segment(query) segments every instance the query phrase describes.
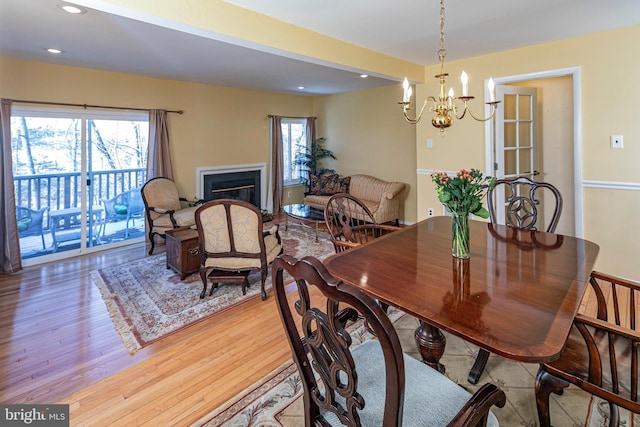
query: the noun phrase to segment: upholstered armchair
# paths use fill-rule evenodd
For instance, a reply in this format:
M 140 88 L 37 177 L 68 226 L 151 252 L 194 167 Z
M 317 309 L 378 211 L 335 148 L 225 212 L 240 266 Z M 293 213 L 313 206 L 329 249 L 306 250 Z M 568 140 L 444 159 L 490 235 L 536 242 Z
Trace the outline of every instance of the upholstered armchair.
M 208 279 L 213 282 L 210 294 L 212 294 L 219 283 L 236 282 L 241 283 L 243 295 L 248 285 L 247 277 L 250 271 L 259 270 L 261 274 L 261 299 L 266 300 L 265 285 L 269 264 L 282 252 L 283 248 L 277 224 L 265 231 L 263 227 L 262 213 L 254 206 L 240 200 L 220 199 L 205 203 L 195 211 L 195 219 L 199 237 L 199 251 L 201 259 L 200 273 L 204 288 L 199 298 L 205 298 Z
M 151 243 L 149 254 L 152 254 L 155 246 L 155 236 L 166 238 L 165 231 L 181 227 L 191 227 L 195 225 L 195 214 L 196 206 L 183 207 L 182 202 L 194 204 L 201 202 L 198 200 L 189 200 L 185 198 L 179 197 L 176 185 L 172 180 L 162 177 L 157 177 L 151 179 L 144 184 L 141 191 L 144 204 L 148 227 L 149 232 L 148 237 Z

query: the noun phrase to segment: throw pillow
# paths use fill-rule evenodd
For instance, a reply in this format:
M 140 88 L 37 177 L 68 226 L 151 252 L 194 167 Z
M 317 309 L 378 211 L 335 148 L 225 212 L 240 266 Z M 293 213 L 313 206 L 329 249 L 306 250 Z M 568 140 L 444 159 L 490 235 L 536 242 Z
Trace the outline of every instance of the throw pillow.
M 317 195 L 320 189 L 320 180 L 318 176 L 313 174 L 309 174 L 309 187 L 307 193 L 307 194 L 312 195 Z
M 340 179 L 339 193 L 347 193 L 349 192 L 350 178 L 351 178 L 349 175 L 348 177 L 344 177 Z
M 340 192 L 341 186 L 341 180 L 338 174 L 332 175 L 326 175 L 320 177 L 320 189 L 317 195 L 332 195 Z

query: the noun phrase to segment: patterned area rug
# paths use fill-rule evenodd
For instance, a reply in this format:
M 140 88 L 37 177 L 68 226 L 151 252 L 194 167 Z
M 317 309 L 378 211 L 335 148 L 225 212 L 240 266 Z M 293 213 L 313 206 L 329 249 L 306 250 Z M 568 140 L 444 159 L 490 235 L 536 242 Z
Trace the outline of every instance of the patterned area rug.
M 91 272 L 93 280 L 100 290 L 113 322 L 127 350 L 132 354 L 151 343 L 169 334 L 256 297 L 260 298 L 260 272 L 250 274 L 246 295 L 242 295 L 241 288 L 238 284 L 220 284 L 211 296 L 200 299 L 199 295 L 202 290 L 202 281 L 197 273 L 180 280 L 180 275 L 166 268 L 166 254 L 159 254 L 117 266 Z M 286 230 L 281 225 L 281 234 L 284 245 L 284 253 L 299 257 L 310 255 L 323 259 L 334 252 L 327 233 L 320 233 L 317 243 L 312 230 L 295 225 Z M 271 276 L 270 271 L 265 286 L 267 290 L 271 288 Z
M 192 427 L 252 427 L 263 426 L 298 427 L 303 425 L 302 385 L 295 364 L 290 360 L 277 369 L 195 423 Z M 446 332 L 447 346 L 442 361 L 446 367 L 446 375 L 471 393 L 488 381 L 502 387 L 507 397 L 507 404 L 502 408 L 493 408 L 501 426 L 519 426 L 534 427 L 538 425 L 534 391 L 534 383 L 538 365 L 519 363 L 492 355 L 478 385 L 467 383 L 466 377 L 475 360 L 478 348 Z M 588 427 L 609 426 L 609 405 L 572 386 L 565 390 L 562 396 L 551 395 L 551 422 L 557 427 Z M 413 336 L 417 323 L 416 319 L 392 309 L 390 316 L 399 335 L 403 349 L 408 354 L 419 359 Z M 640 426 L 638 416 L 621 410 L 620 427 Z M 373 337 L 357 324 L 354 345 Z

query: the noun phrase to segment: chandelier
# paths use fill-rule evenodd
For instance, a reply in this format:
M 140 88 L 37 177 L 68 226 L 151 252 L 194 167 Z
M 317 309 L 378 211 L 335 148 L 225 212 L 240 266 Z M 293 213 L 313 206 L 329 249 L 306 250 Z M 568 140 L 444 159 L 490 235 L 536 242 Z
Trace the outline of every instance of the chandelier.
M 429 111 L 435 113 L 431 121 L 433 126 L 439 129 L 439 133 L 442 137 L 446 134 L 445 129 L 452 125 L 454 116 L 458 119 L 464 118 L 467 112 L 477 121 L 486 121 L 494 117 L 496 111 L 497 105 L 500 101 L 495 101 L 495 85 L 492 78 L 489 79 L 488 86 L 490 98 L 490 102 L 485 103 L 490 107 L 490 115 L 485 118 L 479 118 L 472 112 L 467 102 L 475 98 L 468 95 L 468 75 L 463 71 L 461 76 L 462 90 L 462 96 L 456 97 L 452 87 L 445 96 L 445 83 L 449 73 L 444 73 L 444 60 L 447 53 L 444 47 L 444 23 L 445 19 L 444 6 L 444 0 L 440 0 L 440 48 L 437 52 L 440 63 L 440 73 L 435 76 L 439 81 L 439 93 L 438 97 L 430 96 L 425 101 L 418 115 L 414 118 L 409 117 L 408 111 L 411 110 L 410 106 L 412 90 L 406 77 L 403 82 L 404 95 L 403 100 L 400 104 L 406 121 L 412 124 L 419 123 L 427 103 L 431 100 L 431 105 Z M 456 101 L 462 101 L 463 107 L 461 113 L 456 105 Z

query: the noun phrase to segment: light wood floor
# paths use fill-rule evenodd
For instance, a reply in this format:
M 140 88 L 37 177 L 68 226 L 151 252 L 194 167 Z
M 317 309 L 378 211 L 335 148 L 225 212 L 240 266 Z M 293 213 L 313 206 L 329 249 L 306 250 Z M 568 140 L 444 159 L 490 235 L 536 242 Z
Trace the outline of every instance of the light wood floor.
M 0 403 L 65 403 L 71 405 L 71 426 L 186 426 L 208 413 L 289 359 L 290 355 L 273 297 L 270 292 L 267 301 L 256 298 L 235 309 L 216 315 L 146 347 L 133 356 L 129 355 L 115 330 L 99 291 L 90 278 L 91 271 L 147 256 L 143 243 L 50 264 L 28 268 L 15 275 L 0 275 Z

